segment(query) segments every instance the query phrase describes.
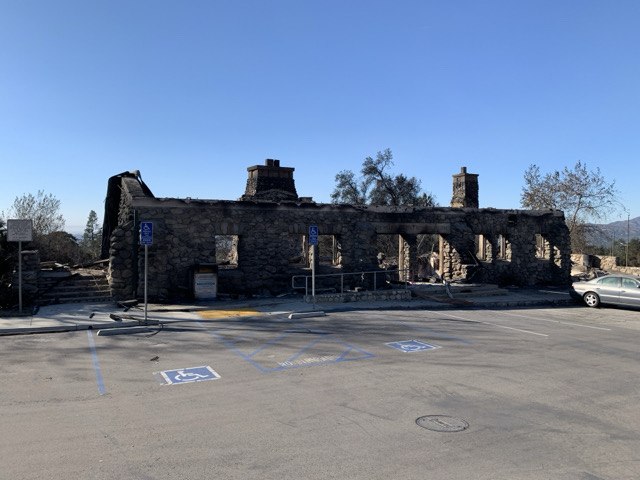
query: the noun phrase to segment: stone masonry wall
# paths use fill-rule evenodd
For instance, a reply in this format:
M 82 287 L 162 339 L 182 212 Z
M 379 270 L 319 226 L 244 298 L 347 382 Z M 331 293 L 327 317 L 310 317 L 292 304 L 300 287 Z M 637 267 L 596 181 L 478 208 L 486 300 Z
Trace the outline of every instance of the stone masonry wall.
M 38 280 L 40 273 L 40 258 L 38 250 L 24 250 L 21 252 L 22 258 L 22 291 L 23 301 L 28 304 L 33 302 L 38 294 Z M 18 269 L 16 265 L 16 269 L 13 274 L 12 285 L 16 298 L 19 294 L 19 286 L 20 282 Z
M 405 253 L 401 255 L 403 266 L 417 272 L 415 241 L 418 234 L 439 234 L 441 239 L 441 275 L 448 280 L 465 279 L 481 282 L 524 285 L 569 283 L 571 266 L 569 237 L 562 213 L 555 211 L 528 211 L 438 207 L 388 207 L 333 205 L 299 201 L 285 202 L 160 199 L 141 195 L 137 181 L 123 177 L 119 224 L 110 237 L 109 274 L 112 295 L 117 298 L 141 297 L 143 292 L 144 247 L 138 246 L 138 230 L 140 221 L 154 222 L 153 244 L 148 247 L 149 298 L 153 300 L 169 300 L 189 293 L 190 273 L 194 265 L 216 262 L 216 235 L 234 235 L 237 242 L 237 267 L 219 272 L 219 293 L 242 294 L 279 294 L 291 290 L 291 276 L 311 273 L 305 264 L 291 263 L 290 239 L 306 236 L 310 225 L 317 225 L 320 235 L 332 235 L 337 243 L 339 265 L 320 267 L 318 274 L 378 270 L 376 238 L 380 234 L 397 234 L 402 236 Z M 476 257 L 477 244 L 480 234 L 490 246 L 485 260 Z M 536 235 L 544 237 L 548 245 L 546 257 L 536 257 Z M 337 280 L 323 278 L 318 288 L 330 288 Z M 345 288 L 365 287 L 354 283 Z

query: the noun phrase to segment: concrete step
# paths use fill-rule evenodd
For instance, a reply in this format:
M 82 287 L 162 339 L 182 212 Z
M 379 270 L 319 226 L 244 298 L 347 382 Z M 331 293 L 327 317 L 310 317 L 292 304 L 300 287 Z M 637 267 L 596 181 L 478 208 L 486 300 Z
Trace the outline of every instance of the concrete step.
M 42 305 L 66 303 L 93 302 L 103 302 L 107 301 L 111 298 L 109 286 L 104 272 L 93 270 L 89 271 L 83 270 L 79 270 L 74 272 L 67 271 L 42 273 L 39 285 L 39 291 L 38 304 Z

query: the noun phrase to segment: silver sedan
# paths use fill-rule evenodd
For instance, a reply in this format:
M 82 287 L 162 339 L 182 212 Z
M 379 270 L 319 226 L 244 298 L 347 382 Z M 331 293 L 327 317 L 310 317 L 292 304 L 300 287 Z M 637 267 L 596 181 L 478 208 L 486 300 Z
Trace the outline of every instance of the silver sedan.
M 640 278 L 626 275 L 609 275 L 586 281 L 576 282 L 572 284 L 570 292 L 573 297 L 582 299 L 590 307 L 597 307 L 601 304 L 608 304 L 626 306 L 640 307 Z

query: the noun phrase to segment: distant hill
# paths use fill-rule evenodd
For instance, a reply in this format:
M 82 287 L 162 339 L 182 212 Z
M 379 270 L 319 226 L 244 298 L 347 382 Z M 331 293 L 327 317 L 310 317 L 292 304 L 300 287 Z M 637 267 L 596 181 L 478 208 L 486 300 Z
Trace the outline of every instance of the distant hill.
M 640 217 L 636 217 L 628 221 L 624 220 L 613 222 L 606 224 L 594 224 L 591 226 L 595 227 L 596 231 L 589 239 L 589 243 L 598 246 L 610 246 L 615 239 L 615 242 L 621 241 L 626 243 L 627 239 L 627 234 L 629 239 L 640 238 Z

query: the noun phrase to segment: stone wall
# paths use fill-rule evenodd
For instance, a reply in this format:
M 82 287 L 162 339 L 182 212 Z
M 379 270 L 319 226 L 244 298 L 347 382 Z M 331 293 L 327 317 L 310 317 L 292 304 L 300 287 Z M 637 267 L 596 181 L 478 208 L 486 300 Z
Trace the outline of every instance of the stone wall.
M 401 301 L 411 301 L 411 291 L 406 289 L 393 289 L 389 290 L 364 292 L 332 293 L 319 294 L 315 296 L 315 302 L 320 303 L 344 303 L 364 301 L 372 302 L 373 301 L 384 301 L 388 300 Z M 305 295 L 304 300 L 308 303 L 314 303 L 314 298 L 310 295 Z
M 117 226 L 109 232 L 109 276 L 112 294 L 116 298 L 142 297 L 143 292 L 144 248 L 138 245 L 139 222 L 153 222 L 154 232 L 153 245 L 148 247 L 149 298 L 153 300 L 169 300 L 189 293 L 190 273 L 195 264 L 216 263 L 216 237 L 233 235 L 237 250 L 237 263 L 219 271 L 219 293 L 238 294 L 280 294 L 291 290 L 292 275 L 310 274 L 309 264 L 291 262 L 291 239 L 304 246 L 310 225 L 318 225 L 319 235 L 333 236 L 336 265 L 320 265 L 318 274 L 378 270 L 377 235 L 388 234 L 401 236 L 399 257 L 402 267 L 417 272 L 416 238 L 421 234 L 438 234 L 440 239 L 439 273 L 447 280 L 470 280 L 477 282 L 524 285 L 569 283 L 571 266 L 569 237 L 562 212 L 414 206 L 391 207 L 320 204 L 305 200 L 271 202 L 262 200 L 233 201 L 156 198 L 143 193 L 137 178 L 121 177 L 121 192 Z M 334 288 L 337 280 L 324 278 L 318 288 Z M 368 287 L 355 281 L 345 288 Z M 309 258 L 302 251 L 299 258 Z
M 618 260 L 616 256 L 596 255 L 571 254 L 572 262 L 576 265 L 584 267 L 594 267 L 609 272 L 623 273 L 623 274 L 635 276 L 640 276 L 640 267 L 627 267 L 618 265 Z

